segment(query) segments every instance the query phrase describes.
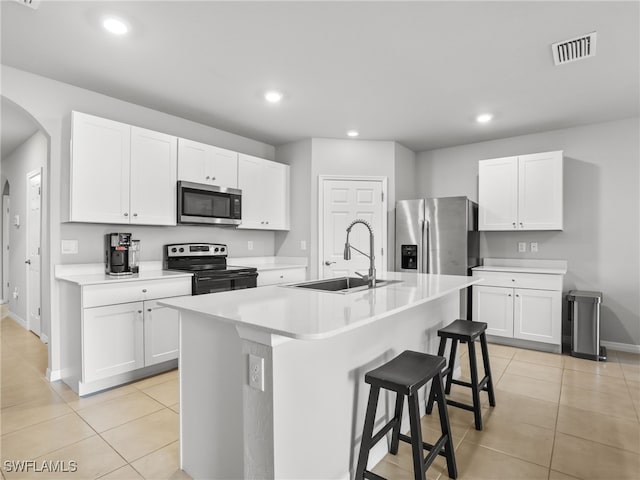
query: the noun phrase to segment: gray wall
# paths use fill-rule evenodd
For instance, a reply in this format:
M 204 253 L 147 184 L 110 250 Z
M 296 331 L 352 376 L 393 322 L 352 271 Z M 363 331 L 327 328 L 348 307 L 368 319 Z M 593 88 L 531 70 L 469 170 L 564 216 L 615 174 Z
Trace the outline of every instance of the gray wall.
M 2 177 L 8 181 L 10 186 L 10 215 L 9 238 L 10 251 L 9 256 L 9 311 L 24 321 L 28 321 L 26 304 L 27 296 L 27 282 L 25 265 L 27 240 L 26 232 L 27 210 L 27 173 L 45 167 L 47 157 L 48 139 L 42 132 L 37 132 L 5 158 L 1 162 Z M 19 214 L 20 223 L 19 227 L 14 226 L 13 218 Z M 17 287 L 19 298 L 14 299 L 12 294 Z M 44 170 L 42 178 L 44 183 Z M 47 334 L 46 330 L 42 332 Z
M 466 195 L 477 201 L 477 160 L 522 154 L 556 150 L 564 150 L 564 230 L 547 232 L 486 232 L 481 235 L 481 257 L 515 258 L 566 259 L 570 268 L 564 282 L 565 291 L 573 289 L 602 291 L 604 295 L 601 332 L 603 340 L 640 346 L 640 247 L 639 185 L 640 123 L 638 118 L 624 120 L 559 130 L 419 153 L 417 166 L 419 196 L 445 196 Z M 539 242 L 539 253 L 517 253 L 518 241 Z
M 306 257 L 309 263 L 312 245 L 317 242 L 311 240 L 310 234 L 311 190 L 312 180 L 311 171 L 312 147 L 311 138 L 300 141 L 276 147 L 276 156 L 277 160 L 290 166 L 290 232 L 276 232 L 275 247 L 276 255 Z M 307 246 L 306 250 L 301 250 L 301 241 L 305 241 Z

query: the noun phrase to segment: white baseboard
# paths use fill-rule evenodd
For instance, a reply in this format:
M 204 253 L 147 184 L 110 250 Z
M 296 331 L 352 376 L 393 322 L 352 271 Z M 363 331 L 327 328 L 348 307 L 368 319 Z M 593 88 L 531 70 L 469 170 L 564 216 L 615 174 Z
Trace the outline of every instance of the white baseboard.
M 622 343 L 606 341 L 600 341 L 601 345 L 605 347 L 609 350 L 619 351 L 631 353 L 635 353 L 640 354 L 640 345 Z
M 11 318 L 15 321 L 21 326 L 26 329 L 28 329 L 28 326 L 26 321 L 19 316 L 13 312 L 9 311 L 7 315 L 7 316 Z
M 44 344 L 48 344 L 49 342 L 48 336 L 46 334 L 42 334 L 40 335 L 40 339 Z
M 49 382 L 54 382 L 62 379 L 62 375 L 61 370 L 52 370 L 49 368 L 47 368 L 46 373 L 46 378 L 47 378 Z

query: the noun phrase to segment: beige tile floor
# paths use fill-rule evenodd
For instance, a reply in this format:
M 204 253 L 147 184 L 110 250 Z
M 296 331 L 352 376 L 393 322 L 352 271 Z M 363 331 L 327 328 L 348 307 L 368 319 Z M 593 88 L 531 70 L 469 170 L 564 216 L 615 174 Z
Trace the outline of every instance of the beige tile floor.
M 611 351 L 609 362 L 602 363 L 490 344 L 490 353 L 498 406 L 491 408 L 482 393 L 484 429 L 481 433 L 473 429 L 473 413 L 454 408 L 449 409 L 460 479 L 640 479 L 640 356 Z M 1 435 L 2 479 L 21 478 L 179 479 L 190 478 L 178 468 L 178 403 L 177 370 L 81 399 L 61 382 L 50 383 L 45 380 L 47 349 L 33 334 L 27 332 L 10 319 L 4 318 L 1 323 Z M 78 468 L 76 473 L 22 475 L 6 470 L 5 460 L 36 460 L 40 466 L 46 461 L 76 461 Z M 388 455 L 373 469 L 388 479 L 413 479 L 410 447 L 402 442 L 397 456 Z M 433 440 L 440 434 L 436 408 L 433 415 L 422 418 L 425 440 Z M 447 478 L 444 459 L 439 457 L 426 474 L 429 479 Z M 467 389 L 454 386 L 453 396 L 466 399 Z M 464 351 L 461 356 L 462 374 L 468 377 L 467 357 Z

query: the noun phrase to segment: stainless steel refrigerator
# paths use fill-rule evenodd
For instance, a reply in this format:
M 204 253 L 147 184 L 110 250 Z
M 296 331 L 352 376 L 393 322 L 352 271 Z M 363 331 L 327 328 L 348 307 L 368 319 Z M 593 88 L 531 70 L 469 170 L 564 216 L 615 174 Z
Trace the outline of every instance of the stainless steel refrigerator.
M 466 197 L 445 197 L 397 201 L 396 206 L 395 256 L 395 271 L 405 272 L 460 275 L 466 276 L 471 274 L 471 268 L 479 264 L 479 234 L 477 230 L 477 204 Z M 461 317 L 470 319 L 471 295 L 470 288 L 466 295 L 461 295 Z

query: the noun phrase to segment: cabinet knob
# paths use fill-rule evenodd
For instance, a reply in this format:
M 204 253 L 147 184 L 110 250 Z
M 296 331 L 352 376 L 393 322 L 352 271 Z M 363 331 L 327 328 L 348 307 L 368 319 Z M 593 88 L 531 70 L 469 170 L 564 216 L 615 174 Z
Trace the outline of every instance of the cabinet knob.
M 138 310 L 139 315 L 140 314 L 144 312 L 142 310 Z
M 519 294 L 514 295 L 519 298 L 520 297 Z
M 126 211 L 124 214 L 125 217 L 128 217 L 128 213 Z
M 512 224 L 515 229 L 516 227 L 516 222 L 513 222 Z
M 513 279 L 512 278 L 512 282 L 515 282 L 517 280 Z
M 280 278 L 282 279 L 285 277 L 282 275 L 280 275 Z
M 139 215 L 137 213 L 133 213 L 133 217 L 137 217 Z
M 269 221 L 264 222 L 267 224 L 269 224 Z
M 512 297 L 512 294 L 508 294 L 508 297 Z
M 519 223 L 521 227 L 523 226 L 523 222 L 521 222 Z
M 214 181 L 216 180 L 216 177 L 211 177 L 211 180 Z
M 147 289 L 142 289 L 142 293 L 147 293 Z
M 264 224 L 266 222 L 262 221 L 261 220 L 261 224 Z
M 148 308 L 147 311 L 150 312 L 153 310 L 150 308 Z

